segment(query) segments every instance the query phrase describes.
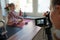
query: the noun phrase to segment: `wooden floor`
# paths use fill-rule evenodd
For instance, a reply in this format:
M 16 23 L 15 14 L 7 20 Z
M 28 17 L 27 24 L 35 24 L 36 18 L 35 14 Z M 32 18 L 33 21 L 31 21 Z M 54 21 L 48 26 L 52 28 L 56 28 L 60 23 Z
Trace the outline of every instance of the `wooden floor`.
M 41 28 L 42 27 L 35 26 L 34 21 L 30 21 L 27 26 L 26 24 L 23 29 L 22 27 L 22 30 L 21 30 L 17 33 L 10 37 L 8 40 L 32 40 L 33 38 L 38 32 Z

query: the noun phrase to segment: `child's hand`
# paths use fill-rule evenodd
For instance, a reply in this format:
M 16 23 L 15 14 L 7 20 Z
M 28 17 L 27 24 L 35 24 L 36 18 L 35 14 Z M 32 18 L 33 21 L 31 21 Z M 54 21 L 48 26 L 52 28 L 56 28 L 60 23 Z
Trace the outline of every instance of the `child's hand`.
M 43 16 L 46 16 L 48 14 L 44 13 Z

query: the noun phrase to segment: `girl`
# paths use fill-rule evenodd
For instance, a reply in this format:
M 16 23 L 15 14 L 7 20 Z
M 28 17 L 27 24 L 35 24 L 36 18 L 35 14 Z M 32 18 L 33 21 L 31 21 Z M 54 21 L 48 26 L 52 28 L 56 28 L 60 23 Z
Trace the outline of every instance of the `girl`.
M 12 3 L 8 5 L 9 10 L 8 17 L 8 25 L 15 25 L 20 24 L 23 20 L 23 18 L 18 15 L 17 14 L 15 11 L 15 5 Z

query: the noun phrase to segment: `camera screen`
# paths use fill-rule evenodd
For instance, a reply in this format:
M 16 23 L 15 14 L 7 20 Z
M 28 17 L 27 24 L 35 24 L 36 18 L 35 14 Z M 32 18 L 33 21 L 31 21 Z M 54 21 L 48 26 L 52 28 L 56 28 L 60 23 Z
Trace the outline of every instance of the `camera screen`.
M 44 18 L 39 18 L 41 19 L 36 19 L 35 22 L 36 27 L 37 26 L 41 26 L 46 25 L 46 19 Z

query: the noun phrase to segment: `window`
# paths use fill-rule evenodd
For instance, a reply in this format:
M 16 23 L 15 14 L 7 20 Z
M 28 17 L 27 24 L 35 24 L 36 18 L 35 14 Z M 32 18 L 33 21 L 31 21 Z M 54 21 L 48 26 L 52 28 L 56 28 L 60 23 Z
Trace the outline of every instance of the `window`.
M 33 0 L 9 0 L 9 3 L 14 3 L 16 6 L 16 11 L 19 11 L 21 7 L 22 12 L 33 12 L 32 1 Z
M 38 13 L 40 13 L 44 12 L 49 11 L 50 1 L 51 0 L 38 0 Z

